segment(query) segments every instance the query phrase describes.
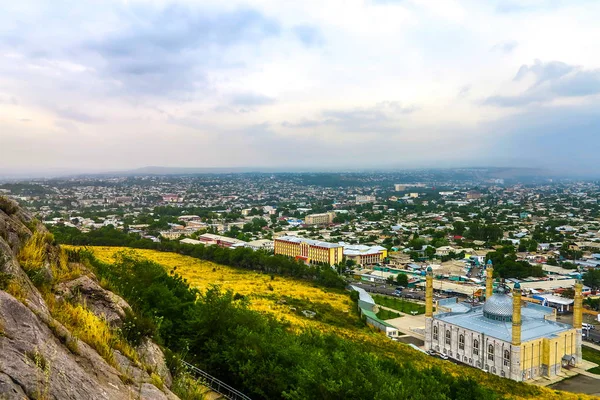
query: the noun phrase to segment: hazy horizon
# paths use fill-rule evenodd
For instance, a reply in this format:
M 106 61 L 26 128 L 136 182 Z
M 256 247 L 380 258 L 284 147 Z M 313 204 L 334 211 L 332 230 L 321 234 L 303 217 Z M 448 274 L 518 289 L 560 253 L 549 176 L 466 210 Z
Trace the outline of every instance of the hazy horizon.
M 594 50 L 600 41 L 600 3 L 587 0 L 457 1 L 410 0 L 310 1 L 295 3 L 266 0 L 242 1 L 157 1 L 53 2 L 33 0 L 6 4 L 0 17 L 0 176 L 112 172 L 157 165 L 172 168 L 241 168 L 333 170 L 338 169 L 443 168 L 483 165 L 542 168 L 560 173 L 593 176 L 600 175 L 596 162 L 600 139 L 600 54 Z

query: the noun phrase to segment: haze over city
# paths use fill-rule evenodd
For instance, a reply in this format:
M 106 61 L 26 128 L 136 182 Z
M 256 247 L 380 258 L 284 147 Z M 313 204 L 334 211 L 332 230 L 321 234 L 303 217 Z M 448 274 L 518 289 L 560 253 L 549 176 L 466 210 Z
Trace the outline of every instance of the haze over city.
M 541 168 L 592 176 L 599 146 L 600 54 L 596 51 L 600 38 L 600 3 L 591 1 L 411 1 L 380 0 L 366 1 L 288 2 L 266 1 L 200 1 L 4 2 L 0 16 L 0 167 L 4 174 L 62 173 L 123 170 L 153 165 L 169 167 L 322 168 L 509 166 Z

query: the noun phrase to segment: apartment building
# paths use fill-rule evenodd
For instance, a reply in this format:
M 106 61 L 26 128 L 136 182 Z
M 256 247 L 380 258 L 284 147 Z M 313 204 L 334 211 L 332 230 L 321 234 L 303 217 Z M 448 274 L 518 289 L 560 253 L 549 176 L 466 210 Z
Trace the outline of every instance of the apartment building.
M 343 246 L 338 244 L 314 240 L 293 236 L 282 236 L 274 240 L 274 253 L 296 258 L 307 263 L 325 263 L 331 265 L 341 262 L 343 258 Z
M 306 225 L 328 225 L 332 223 L 336 215 L 335 212 L 328 212 L 326 213 L 310 214 L 306 216 L 304 221 Z

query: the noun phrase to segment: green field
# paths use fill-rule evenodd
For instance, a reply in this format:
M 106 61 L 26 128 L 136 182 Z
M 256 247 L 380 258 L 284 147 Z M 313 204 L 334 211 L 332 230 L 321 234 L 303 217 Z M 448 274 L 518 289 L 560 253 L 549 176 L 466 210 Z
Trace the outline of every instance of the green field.
M 393 311 L 388 310 L 384 309 L 380 309 L 378 313 L 376 314 L 379 319 L 384 320 L 397 318 L 402 316 L 402 315 Z
M 425 306 L 415 303 L 400 299 L 384 296 L 378 295 L 374 295 L 373 298 L 377 304 L 408 314 L 415 311 L 419 314 L 425 313 Z
M 584 346 L 582 346 L 582 355 L 583 359 L 600 365 L 600 351 Z M 596 374 L 600 374 L 600 366 L 588 370 L 588 372 Z

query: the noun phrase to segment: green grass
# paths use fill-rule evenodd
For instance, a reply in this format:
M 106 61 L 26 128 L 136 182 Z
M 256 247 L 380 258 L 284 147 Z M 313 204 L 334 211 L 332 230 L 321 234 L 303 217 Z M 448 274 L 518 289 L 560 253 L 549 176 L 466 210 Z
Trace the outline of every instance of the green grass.
M 413 311 L 417 311 L 417 314 L 421 314 L 425 313 L 425 306 L 415 303 L 400 299 L 378 295 L 374 295 L 373 297 L 376 303 L 383 306 L 405 313 L 409 314 Z
M 378 313 L 376 314 L 379 319 L 384 320 L 396 318 L 401 317 L 402 315 L 393 311 L 388 310 L 384 309 L 380 309 Z
M 582 355 L 583 359 L 600 365 L 600 351 L 590 348 L 586 346 L 582 346 Z M 600 366 L 588 370 L 588 372 L 595 374 L 600 374 Z

